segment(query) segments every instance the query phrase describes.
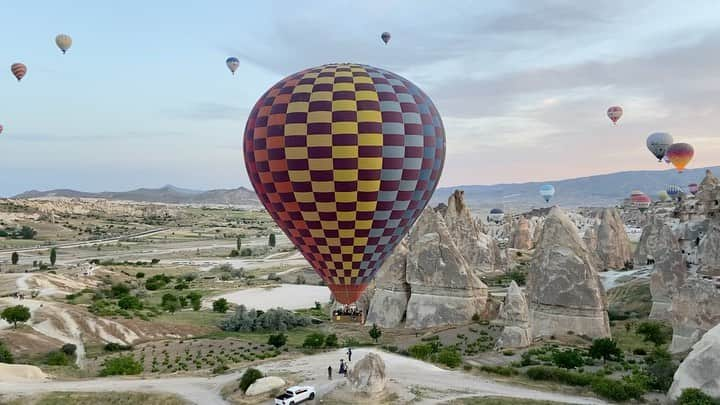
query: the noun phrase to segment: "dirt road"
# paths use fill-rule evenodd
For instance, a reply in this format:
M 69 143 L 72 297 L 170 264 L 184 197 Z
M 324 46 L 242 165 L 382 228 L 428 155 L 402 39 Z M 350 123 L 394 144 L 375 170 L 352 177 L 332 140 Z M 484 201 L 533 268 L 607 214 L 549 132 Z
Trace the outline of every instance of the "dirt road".
M 606 404 L 598 399 L 573 396 L 557 393 L 539 391 L 500 383 L 484 378 L 470 375 L 457 371 L 444 370 L 430 364 L 406 357 L 375 350 L 358 348 L 354 352 L 354 358 L 359 359 L 370 352 L 380 355 L 386 363 L 386 371 L 394 386 L 400 386 L 409 393 L 412 388 L 421 388 L 425 395 L 415 403 L 434 404 L 457 398 L 468 396 L 502 396 L 520 398 L 528 398 L 576 404 Z M 219 394 L 222 386 L 239 378 L 242 370 L 212 378 L 194 377 L 177 377 L 145 379 L 107 378 L 78 381 L 44 381 L 17 383 L 0 382 L 0 392 L 19 394 L 33 394 L 41 392 L 62 391 L 87 392 L 114 391 L 162 392 L 175 393 L 197 404 L 226 404 Z M 266 363 L 258 367 L 266 373 L 292 372 L 300 374 L 304 379 L 303 384 L 315 385 L 320 399 L 333 389 L 343 380 L 337 377 L 328 382 L 326 371 L 329 364 L 335 368 L 344 354 L 344 349 L 334 351 L 290 360 L 284 360 Z

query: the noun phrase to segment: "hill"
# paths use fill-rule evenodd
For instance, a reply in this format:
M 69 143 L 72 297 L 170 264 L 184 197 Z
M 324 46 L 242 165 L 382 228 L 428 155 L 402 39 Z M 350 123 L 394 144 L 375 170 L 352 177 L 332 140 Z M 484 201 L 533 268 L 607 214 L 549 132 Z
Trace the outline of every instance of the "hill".
M 154 202 L 184 204 L 217 204 L 240 205 L 260 205 L 255 192 L 243 187 L 232 189 L 222 189 L 203 191 L 179 188 L 171 185 L 167 185 L 158 189 L 144 188 L 121 192 L 108 192 L 90 193 L 67 189 L 58 189 L 46 191 L 31 190 L 17 195 L 11 198 L 35 198 L 58 197 L 85 198 L 100 198 L 114 200 L 122 200 L 144 202 Z

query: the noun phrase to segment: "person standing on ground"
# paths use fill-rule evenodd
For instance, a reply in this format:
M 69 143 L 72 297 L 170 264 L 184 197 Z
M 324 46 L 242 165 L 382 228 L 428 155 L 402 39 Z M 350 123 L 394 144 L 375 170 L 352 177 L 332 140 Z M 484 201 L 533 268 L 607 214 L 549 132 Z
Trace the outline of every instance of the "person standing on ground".
M 328 379 L 331 380 L 332 380 L 332 367 L 330 366 L 328 366 Z
M 348 347 L 347 354 L 348 358 L 348 362 L 350 362 L 351 361 L 352 351 L 350 347 Z

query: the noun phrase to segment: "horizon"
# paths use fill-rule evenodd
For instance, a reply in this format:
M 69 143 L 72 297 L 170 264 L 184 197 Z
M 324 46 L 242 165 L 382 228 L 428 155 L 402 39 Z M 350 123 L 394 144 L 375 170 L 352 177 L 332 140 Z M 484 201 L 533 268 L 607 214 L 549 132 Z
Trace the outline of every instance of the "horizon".
M 719 125 L 720 85 L 713 77 L 720 66 L 720 30 L 717 26 L 720 4 L 710 1 L 698 2 L 688 14 L 685 6 L 669 1 L 591 8 L 563 2 L 517 2 L 488 4 L 481 10 L 466 1 L 449 10 L 444 4 L 415 4 L 410 9 L 403 1 L 325 4 L 311 1 L 298 15 L 288 16 L 280 5 L 216 2 L 213 7 L 157 2 L 149 5 L 136 1 L 107 5 L 84 1 L 68 16 L 62 4 L 46 3 L 41 7 L 13 3 L 5 7 L 5 38 L 13 38 L 1 52 L 3 65 L 21 61 L 28 65 L 28 76 L 17 84 L 7 70 L 0 80 L 6 105 L 0 119 L 5 129 L 0 138 L 1 162 L 0 195 L 14 195 L 32 189 L 130 190 L 154 184 L 180 184 L 189 189 L 251 188 L 243 163 L 242 136 L 249 109 L 268 87 L 290 73 L 336 60 L 349 60 L 389 69 L 413 81 L 431 97 L 442 115 L 447 135 L 447 156 L 439 187 L 475 184 L 510 184 L 592 176 L 621 171 L 652 170 L 657 164 L 645 147 L 645 136 L 654 131 L 669 131 L 677 141 L 693 143 L 697 152 L 689 168 L 719 165 L 720 144 L 713 129 Z M 62 56 L 52 39 L 61 32 L 73 35 L 73 47 Z M 604 114 L 608 106 L 620 104 L 626 112 L 615 128 Z M 233 77 L 223 62 L 233 54 L 240 59 L 240 69 Z M 330 17 L 341 12 L 359 21 L 351 27 Z M 377 35 L 386 29 L 394 34 L 391 43 L 383 46 Z M 321 28 L 311 23 L 320 19 L 329 23 Z M 394 16 L 400 13 L 409 17 L 398 22 Z

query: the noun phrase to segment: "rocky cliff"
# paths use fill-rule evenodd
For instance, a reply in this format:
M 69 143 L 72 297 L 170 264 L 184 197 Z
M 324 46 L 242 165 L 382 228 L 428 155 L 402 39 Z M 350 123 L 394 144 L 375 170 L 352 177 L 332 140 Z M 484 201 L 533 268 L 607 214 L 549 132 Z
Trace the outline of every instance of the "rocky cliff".
M 530 346 L 532 342 L 532 334 L 529 323 L 530 319 L 528 305 L 522 290 L 513 280 L 507 290 L 507 294 L 500 310 L 499 319 L 504 325 L 503 331 L 496 343 L 496 348 L 500 349 L 505 348 L 520 348 Z
M 624 267 L 626 262 L 630 261 L 632 257 L 631 245 L 625 230 L 624 224 L 617 209 L 613 208 L 606 208 L 597 213 L 595 224 L 587 229 L 585 239 L 587 247 L 598 257 L 600 269 L 620 269 Z

